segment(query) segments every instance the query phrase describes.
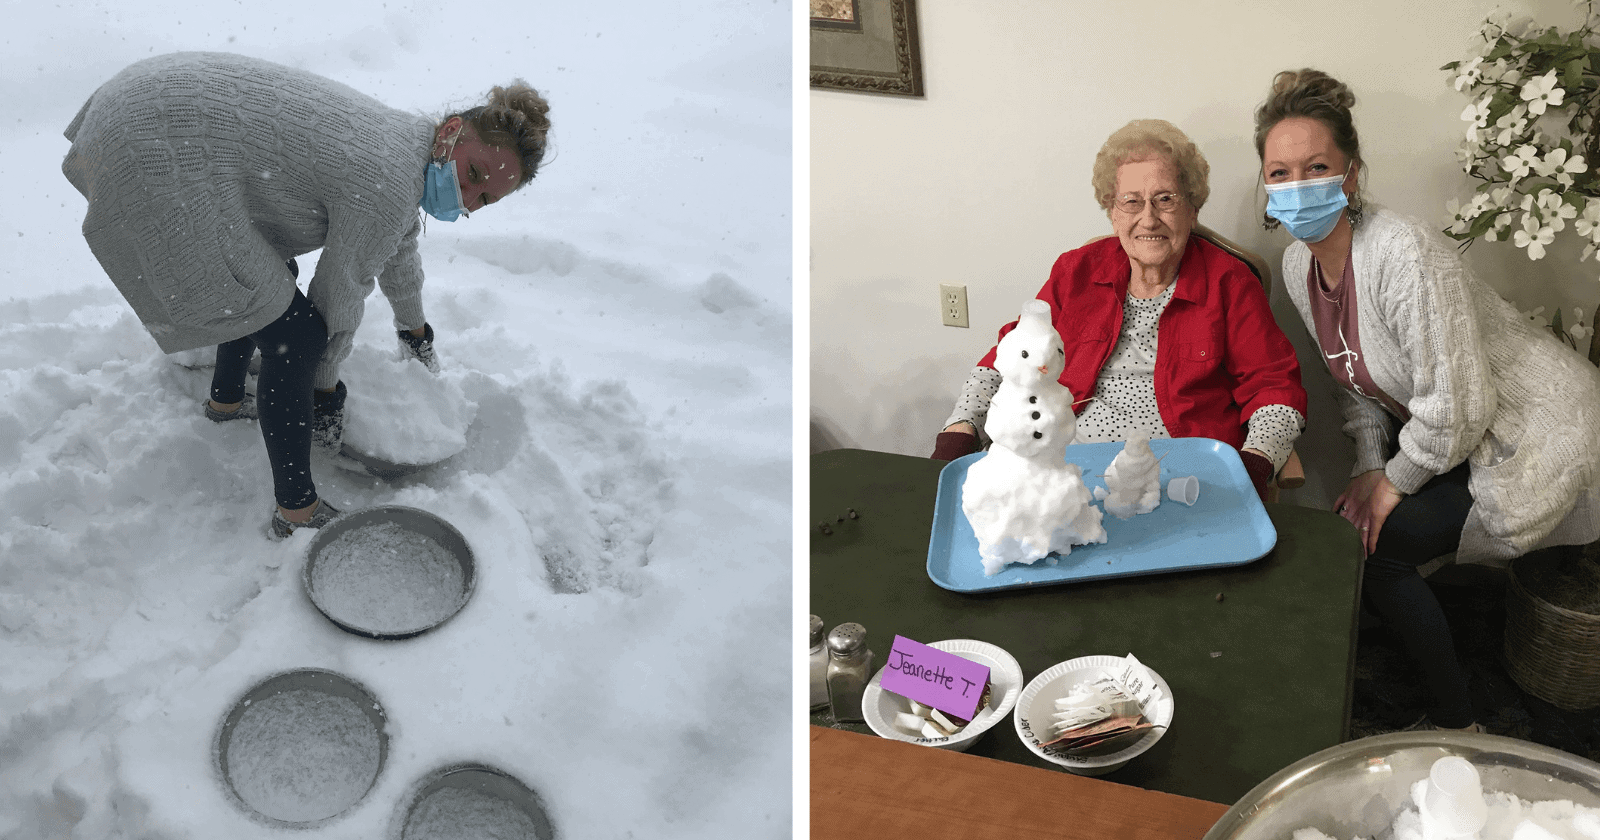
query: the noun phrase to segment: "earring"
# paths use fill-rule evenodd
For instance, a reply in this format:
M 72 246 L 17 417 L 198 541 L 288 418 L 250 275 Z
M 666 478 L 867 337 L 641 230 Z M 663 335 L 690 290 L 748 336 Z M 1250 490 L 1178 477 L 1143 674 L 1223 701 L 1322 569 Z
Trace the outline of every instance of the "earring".
M 1359 225 L 1363 219 L 1364 209 L 1364 201 L 1360 192 L 1356 192 L 1351 195 L 1348 205 L 1348 216 L 1352 227 Z
M 1262 220 L 1262 224 L 1263 230 L 1269 231 L 1277 229 L 1280 225 L 1279 221 L 1263 211 Z

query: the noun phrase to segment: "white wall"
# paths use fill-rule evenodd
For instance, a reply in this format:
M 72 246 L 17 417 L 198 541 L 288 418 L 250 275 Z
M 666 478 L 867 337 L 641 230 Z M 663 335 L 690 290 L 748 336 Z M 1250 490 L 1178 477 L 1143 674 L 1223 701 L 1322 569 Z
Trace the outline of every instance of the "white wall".
M 1497 7 L 1568 29 L 1582 15 L 1565 0 L 1425 0 L 1350 0 L 1342 3 L 1149 1 L 1138 5 L 1047 0 L 919 0 L 919 20 L 927 97 L 915 99 L 829 91 L 811 92 L 811 418 L 813 451 L 845 446 L 927 456 L 969 370 L 1047 277 L 1055 256 L 1111 229 L 1088 187 L 1093 158 L 1107 135 L 1133 118 L 1172 120 L 1198 144 L 1212 165 L 1211 194 L 1200 221 L 1280 266 L 1287 234 L 1262 231 L 1252 117 L 1276 71 L 1310 65 L 1349 83 L 1358 98 L 1355 114 L 1369 170 L 1368 195 L 1396 210 L 1446 226 L 1445 201 L 1472 190 L 1454 159 L 1467 100 L 1438 68 L 1465 55 L 1481 21 Z M 1325 507 L 1343 487 L 1352 461 L 1325 372 L 1282 288 L 1276 277 L 1273 309 L 1298 349 L 1311 402 L 1309 427 L 1299 446 L 1310 481 L 1284 500 Z M 1578 264 L 1575 247 L 1560 248 L 1536 264 L 1507 243 L 1478 243 L 1465 257 L 1477 272 L 1525 309 L 1538 305 L 1594 308 L 1600 294 L 1595 263 Z M 937 287 L 940 281 L 967 285 L 971 330 L 940 325 Z

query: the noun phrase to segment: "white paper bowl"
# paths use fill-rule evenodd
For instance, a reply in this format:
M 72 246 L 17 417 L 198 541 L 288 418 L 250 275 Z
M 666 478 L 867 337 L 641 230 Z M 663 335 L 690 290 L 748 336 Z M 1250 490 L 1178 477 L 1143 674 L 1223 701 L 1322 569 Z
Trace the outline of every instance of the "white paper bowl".
M 1023 684 L 1023 674 L 1017 661 L 1007 652 L 993 644 L 969 639 L 935 641 L 928 646 L 989 667 L 991 672 L 991 703 L 957 734 L 946 738 L 932 739 L 909 734 L 893 724 L 896 714 L 912 712 L 907 698 L 881 688 L 884 669 L 879 669 L 865 690 L 863 700 L 863 713 L 869 727 L 880 737 L 964 752 L 986 732 L 1009 713 L 1017 700 Z
M 1174 704 L 1170 688 L 1159 674 L 1147 666 L 1143 666 L 1166 699 L 1145 712 L 1157 726 L 1135 744 L 1121 751 L 1098 756 L 1067 755 L 1055 748 L 1045 749 L 1039 745 L 1054 739 L 1052 728 L 1056 700 L 1066 696 L 1074 685 L 1092 678 L 1100 671 L 1117 673 L 1126 661 L 1125 657 L 1104 655 L 1082 657 L 1057 664 L 1035 677 L 1023 690 L 1016 706 L 1014 722 L 1018 737 L 1032 752 L 1047 761 L 1075 774 L 1097 776 L 1115 771 L 1154 745 L 1165 733 L 1172 720 Z

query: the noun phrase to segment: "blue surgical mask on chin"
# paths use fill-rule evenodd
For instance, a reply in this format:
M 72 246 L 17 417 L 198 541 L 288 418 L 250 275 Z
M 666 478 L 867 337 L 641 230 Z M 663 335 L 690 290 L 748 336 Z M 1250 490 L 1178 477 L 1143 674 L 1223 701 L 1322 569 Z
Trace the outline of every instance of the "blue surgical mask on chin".
M 466 212 L 461 200 L 461 194 L 454 164 L 448 160 L 434 160 L 428 164 L 425 176 L 424 192 L 420 204 L 423 210 L 440 221 L 452 222 Z
M 1345 174 L 1313 179 L 1265 185 L 1268 198 L 1266 213 L 1281 223 L 1298 240 L 1310 243 L 1319 242 L 1331 233 L 1348 201 L 1342 187 L 1349 171 Z

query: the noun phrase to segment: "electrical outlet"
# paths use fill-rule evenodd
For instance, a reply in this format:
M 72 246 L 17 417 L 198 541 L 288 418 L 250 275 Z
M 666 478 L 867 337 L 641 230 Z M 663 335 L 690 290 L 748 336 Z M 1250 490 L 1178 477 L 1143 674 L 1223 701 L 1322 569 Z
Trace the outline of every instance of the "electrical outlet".
M 940 284 L 940 303 L 942 322 L 945 325 L 965 328 L 969 327 L 966 289 L 965 285 Z

